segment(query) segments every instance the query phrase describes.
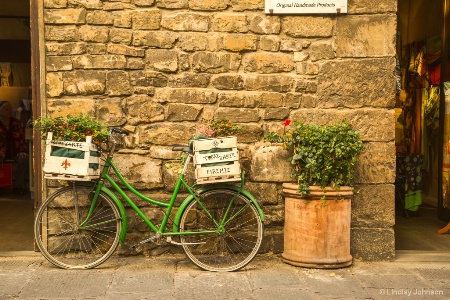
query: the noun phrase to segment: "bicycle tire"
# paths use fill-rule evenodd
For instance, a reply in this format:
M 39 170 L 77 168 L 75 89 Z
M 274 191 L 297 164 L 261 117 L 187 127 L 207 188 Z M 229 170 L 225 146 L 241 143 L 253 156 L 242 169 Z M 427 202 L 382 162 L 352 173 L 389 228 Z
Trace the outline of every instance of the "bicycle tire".
M 202 269 L 210 271 L 236 271 L 246 266 L 256 255 L 262 242 L 264 229 L 263 223 L 257 210 L 252 202 L 244 196 L 234 191 L 223 189 L 217 189 L 200 194 L 200 199 L 203 205 L 206 209 L 213 217 L 218 224 L 223 220 L 227 208 L 230 207 L 225 224 L 220 232 L 205 234 L 181 235 L 180 239 L 183 248 L 188 258 L 196 265 Z M 195 199 L 184 209 L 180 221 L 180 231 L 190 231 L 194 232 L 207 231 L 215 231 L 219 228 Z
M 37 212 L 34 228 L 36 244 L 43 255 L 48 261 L 59 267 L 67 269 L 86 269 L 96 267 L 105 261 L 113 254 L 117 247 L 121 226 L 121 219 L 120 214 L 114 202 L 105 193 L 100 193 L 93 214 L 83 226 L 79 226 L 85 220 L 92 202 L 93 191 L 92 187 L 70 186 L 59 189 L 48 197 Z

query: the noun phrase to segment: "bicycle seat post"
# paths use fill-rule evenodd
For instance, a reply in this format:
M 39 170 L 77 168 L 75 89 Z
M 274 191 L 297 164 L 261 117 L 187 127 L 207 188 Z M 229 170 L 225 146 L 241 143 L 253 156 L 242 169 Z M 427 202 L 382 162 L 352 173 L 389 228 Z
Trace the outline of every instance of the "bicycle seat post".
M 182 170 L 181 173 L 182 174 L 184 175 L 185 174 L 191 160 L 193 156 L 191 153 L 187 153 L 189 154 L 187 156 Z

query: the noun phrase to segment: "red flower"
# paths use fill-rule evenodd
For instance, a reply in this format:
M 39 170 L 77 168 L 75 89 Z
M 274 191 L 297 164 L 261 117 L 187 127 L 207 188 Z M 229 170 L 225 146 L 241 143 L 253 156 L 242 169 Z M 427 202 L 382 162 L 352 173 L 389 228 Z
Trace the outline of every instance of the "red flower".
M 284 125 L 285 127 L 290 125 L 291 124 L 291 120 L 287 119 L 284 123 Z

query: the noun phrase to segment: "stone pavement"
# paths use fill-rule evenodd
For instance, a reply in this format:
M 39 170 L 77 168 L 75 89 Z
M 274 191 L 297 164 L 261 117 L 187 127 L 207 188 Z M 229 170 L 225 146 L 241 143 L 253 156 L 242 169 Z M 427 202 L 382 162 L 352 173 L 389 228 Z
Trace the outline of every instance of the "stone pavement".
M 200 270 L 183 255 L 166 255 L 148 258 L 141 256 L 114 257 L 95 269 L 85 270 L 65 270 L 54 267 L 37 252 L 2 252 L 0 256 L 0 300 L 9 299 L 168 299 L 263 299 L 277 300 L 286 299 L 445 299 L 450 299 L 450 262 L 416 262 L 406 261 L 384 262 L 368 262 L 356 261 L 352 267 L 333 270 L 307 269 L 291 266 L 281 262 L 280 257 L 275 255 L 259 255 L 244 270 L 228 273 L 215 273 Z

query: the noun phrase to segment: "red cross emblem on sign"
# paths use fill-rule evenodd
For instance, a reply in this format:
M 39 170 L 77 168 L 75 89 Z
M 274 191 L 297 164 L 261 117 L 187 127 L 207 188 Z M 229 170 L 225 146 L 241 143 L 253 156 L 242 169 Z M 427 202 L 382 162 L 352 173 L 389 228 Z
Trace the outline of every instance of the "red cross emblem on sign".
M 66 160 L 62 162 L 61 166 L 66 170 L 67 170 L 67 168 L 71 165 L 68 161 L 67 158 Z

